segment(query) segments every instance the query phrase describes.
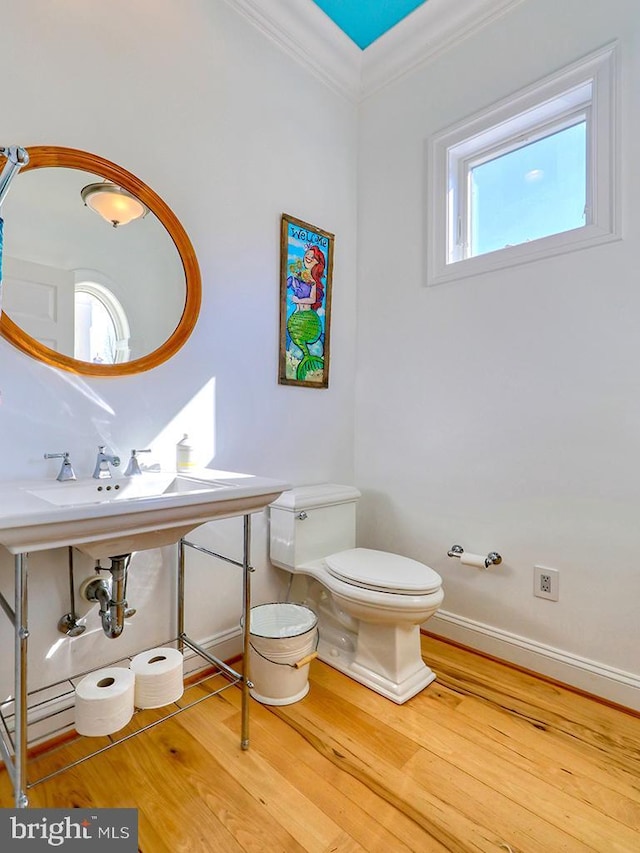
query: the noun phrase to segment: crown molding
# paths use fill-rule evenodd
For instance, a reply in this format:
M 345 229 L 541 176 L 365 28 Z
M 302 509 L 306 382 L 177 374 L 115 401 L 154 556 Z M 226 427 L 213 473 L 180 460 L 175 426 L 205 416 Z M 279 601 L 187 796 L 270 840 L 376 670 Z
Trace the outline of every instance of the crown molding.
M 483 27 L 520 5 L 525 0 L 428 0 L 363 51 L 360 96 L 364 99 L 393 82 L 419 69 L 441 52 L 462 41 Z
M 314 75 L 334 91 L 355 103 L 359 101 L 362 52 L 333 22 L 317 5 L 309 0 L 224 0 L 233 8 L 260 30 L 263 34 L 296 60 L 310 69 Z
M 510 11 L 525 0 L 428 0 L 363 51 L 311 0 L 224 0 L 228 4 L 289 55 L 306 67 L 330 88 L 352 102 L 357 103 L 404 76 L 416 71 L 442 51 L 465 39 L 484 26 Z

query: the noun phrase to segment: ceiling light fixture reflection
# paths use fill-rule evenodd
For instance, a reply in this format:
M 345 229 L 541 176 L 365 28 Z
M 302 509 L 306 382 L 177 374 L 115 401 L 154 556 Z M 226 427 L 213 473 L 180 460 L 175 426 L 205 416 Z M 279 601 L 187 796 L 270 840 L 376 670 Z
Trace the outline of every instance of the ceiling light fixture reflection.
M 129 192 L 113 183 L 105 182 L 89 184 L 81 190 L 81 196 L 85 205 L 100 215 L 115 228 L 145 216 L 148 212 L 148 208 L 137 198 Z

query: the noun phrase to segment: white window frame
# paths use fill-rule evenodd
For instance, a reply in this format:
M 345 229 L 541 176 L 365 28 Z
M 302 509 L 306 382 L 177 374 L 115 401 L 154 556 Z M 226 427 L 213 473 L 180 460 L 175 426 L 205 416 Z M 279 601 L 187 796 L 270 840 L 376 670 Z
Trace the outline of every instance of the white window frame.
M 427 285 L 434 285 L 620 239 L 620 221 L 618 181 L 617 72 L 617 43 L 612 43 L 564 69 L 432 137 L 428 144 Z M 587 160 L 585 226 L 474 256 L 469 256 L 470 221 L 468 200 L 470 167 L 548 135 L 581 120 L 586 120 Z

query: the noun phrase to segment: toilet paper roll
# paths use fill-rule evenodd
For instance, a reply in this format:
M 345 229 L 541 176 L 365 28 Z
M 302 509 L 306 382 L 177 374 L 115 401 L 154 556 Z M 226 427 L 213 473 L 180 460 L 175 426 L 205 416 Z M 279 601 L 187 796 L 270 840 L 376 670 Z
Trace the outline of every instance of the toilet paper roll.
M 184 688 L 183 679 L 183 656 L 181 652 L 175 649 L 162 647 L 143 652 L 135 656 L 131 661 L 130 668 L 135 676 L 135 689 L 134 702 L 136 707 L 143 709 L 158 708 L 176 701 L 182 696 Z
M 75 726 L 79 734 L 89 736 L 102 736 L 112 734 L 127 725 L 133 716 L 134 708 L 134 694 L 135 678 L 131 671 L 123 667 L 113 667 L 95 671 L 84 677 L 78 684 L 75 691 Z
M 481 555 L 464 552 L 460 557 L 460 561 L 462 564 L 479 568 L 485 569 L 487 568 L 485 564 L 486 557 Z

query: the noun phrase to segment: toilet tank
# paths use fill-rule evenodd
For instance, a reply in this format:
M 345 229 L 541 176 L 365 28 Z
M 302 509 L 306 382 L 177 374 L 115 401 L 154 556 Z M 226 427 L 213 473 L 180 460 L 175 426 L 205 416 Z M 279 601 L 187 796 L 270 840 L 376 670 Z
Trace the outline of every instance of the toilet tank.
M 322 558 L 336 552 L 355 547 L 356 521 L 356 505 L 361 493 L 353 487 L 333 484 L 323 484 L 294 488 L 281 494 L 279 498 L 270 505 L 270 559 L 276 566 L 295 572 L 297 567 Z

